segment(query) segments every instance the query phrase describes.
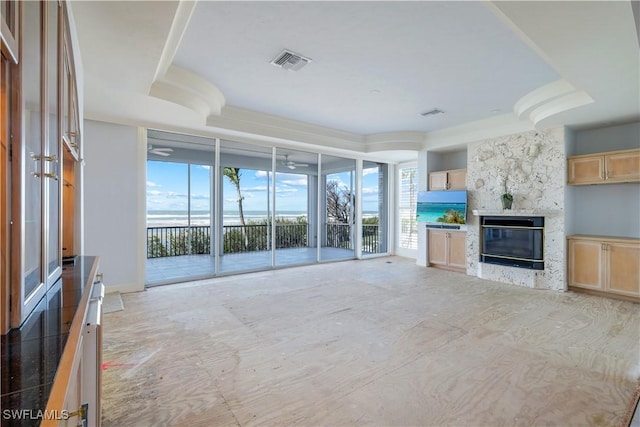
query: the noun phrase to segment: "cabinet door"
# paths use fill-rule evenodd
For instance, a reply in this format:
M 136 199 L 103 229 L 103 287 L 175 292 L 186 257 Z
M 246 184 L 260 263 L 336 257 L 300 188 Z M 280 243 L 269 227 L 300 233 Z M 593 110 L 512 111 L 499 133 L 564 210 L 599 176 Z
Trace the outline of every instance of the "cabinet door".
M 43 83 L 42 66 L 42 31 L 41 24 L 43 15 L 42 4 L 38 2 L 22 2 L 22 45 L 21 82 L 30 82 L 22 87 L 22 93 L 20 118 L 22 122 L 21 135 L 13 139 L 12 182 L 12 208 L 13 212 L 12 237 L 12 273 L 13 291 L 11 321 L 13 327 L 18 327 L 35 307 L 45 292 L 43 264 L 43 201 L 44 187 L 42 173 L 43 138 L 45 130 L 44 122 L 45 114 L 42 92 Z
M 447 171 L 441 172 L 431 172 L 429 175 L 429 190 L 445 190 L 447 183 Z
M 606 168 L 606 180 L 609 182 L 625 182 L 640 181 L 640 150 L 633 151 L 622 153 L 618 153 L 605 156 Z
M 605 290 L 614 293 L 631 296 L 640 297 L 640 244 L 626 243 L 605 243 L 605 254 L 607 278 Z
M 595 290 L 604 290 L 603 259 L 603 243 L 598 241 L 588 240 L 569 240 L 568 245 L 568 251 L 569 257 L 568 264 L 568 269 L 569 285 L 572 286 Z
M 601 183 L 604 179 L 604 156 L 598 155 L 600 156 L 572 158 L 568 159 L 568 184 L 588 184 Z
M 447 265 L 447 232 L 439 230 L 434 230 L 430 229 L 428 232 L 428 252 L 429 264 L 438 265 Z
M 466 190 L 466 177 L 467 173 L 466 169 L 461 169 L 459 170 L 453 170 L 448 172 L 448 182 L 447 189 L 452 190 Z
M 448 232 L 448 265 L 455 268 L 459 269 L 466 270 L 466 233 L 462 232 Z

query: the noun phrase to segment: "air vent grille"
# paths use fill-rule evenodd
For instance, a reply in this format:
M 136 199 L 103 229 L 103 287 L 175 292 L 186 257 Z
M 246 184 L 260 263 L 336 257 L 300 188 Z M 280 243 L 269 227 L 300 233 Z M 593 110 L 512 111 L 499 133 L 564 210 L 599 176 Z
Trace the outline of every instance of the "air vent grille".
M 310 62 L 311 62 L 311 59 L 298 54 L 292 51 L 286 49 L 276 56 L 271 62 L 272 65 L 291 71 L 297 71 Z

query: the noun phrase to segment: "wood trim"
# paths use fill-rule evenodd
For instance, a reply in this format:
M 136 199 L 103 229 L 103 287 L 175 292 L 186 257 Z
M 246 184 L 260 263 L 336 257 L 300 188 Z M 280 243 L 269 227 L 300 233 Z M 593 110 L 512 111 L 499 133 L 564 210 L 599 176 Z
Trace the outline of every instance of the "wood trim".
M 608 243 L 640 243 L 640 239 L 636 238 L 620 237 L 607 236 L 587 235 L 569 235 L 566 240 L 589 240 Z
M 588 154 L 576 155 L 571 156 L 567 156 L 567 159 L 576 159 L 594 157 L 599 156 L 603 156 L 615 154 L 619 154 L 630 153 L 636 151 L 640 151 L 640 148 L 632 148 L 634 149 L 629 149 L 613 151 L 600 152 Z
M 10 59 L 5 59 L 3 54 L 0 65 L 0 176 L 0 296 L 0 334 L 5 334 L 9 328 L 9 288 L 10 278 L 9 274 L 10 266 L 9 233 L 9 212 L 10 208 L 9 197 L 9 175 L 10 165 L 9 161 L 10 137 L 10 115 L 9 110 L 11 106 L 10 99 L 11 95 L 10 76 Z
M 85 285 L 79 305 L 73 319 L 66 344 L 65 345 L 54 380 L 46 409 L 47 413 L 60 413 L 64 409 L 66 393 L 69 387 L 74 365 L 77 366 L 76 356 L 78 355 L 78 350 L 81 344 L 81 337 L 86 316 L 89 300 L 91 296 L 93 284 L 96 276 L 100 258 L 96 257 L 88 276 L 88 281 Z M 44 419 L 41 424 L 41 427 L 49 427 L 58 426 L 58 420 Z
M 4 19 L 0 21 L 0 48 L 3 54 L 12 60 L 13 63 L 17 63 L 19 58 L 18 51 L 18 43 L 11 32 L 8 24 L 7 24 Z
M 11 184 L 11 216 L 13 220 L 10 226 L 11 244 L 11 280 L 9 292 L 11 296 L 10 313 L 10 327 L 17 327 L 21 324 L 22 266 L 22 237 L 21 188 L 22 175 L 21 166 L 21 157 L 23 133 L 22 128 L 22 62 L 19 62 L 12 67 L 12 89 L 11 93 L 12 115 L 11 123 L 12 131 L 11 143 L 12 157 Z M 22 3 L 19 3 L 17 14 L 17 21 L 21 26 L 22 16 Z M 22 51 L 22 38 L 18 37 L 19 51 Z

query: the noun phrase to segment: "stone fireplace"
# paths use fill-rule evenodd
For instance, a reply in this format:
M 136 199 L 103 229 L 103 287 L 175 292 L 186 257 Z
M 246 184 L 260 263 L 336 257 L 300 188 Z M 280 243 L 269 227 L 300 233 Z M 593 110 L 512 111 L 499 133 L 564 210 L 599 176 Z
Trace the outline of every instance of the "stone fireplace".
M 467 177 L 469 209 L 474 215 L 468 215 L 467 242 L 467 274 L 491 280 L 535 288 L 565 290 L 564 190 L 566 177 L 566 164 L 564 128 L 536 131 L 484 140 L 468 145 Z M 541 217 L 544 222 L 542 243 L 543 269 L 538 270 L 494 263 L 481 262 L 481 225 L 479 219 L 483 216 Z M 499 198 L 506 190 L 513 194 L 513 210 L 503 210 Z

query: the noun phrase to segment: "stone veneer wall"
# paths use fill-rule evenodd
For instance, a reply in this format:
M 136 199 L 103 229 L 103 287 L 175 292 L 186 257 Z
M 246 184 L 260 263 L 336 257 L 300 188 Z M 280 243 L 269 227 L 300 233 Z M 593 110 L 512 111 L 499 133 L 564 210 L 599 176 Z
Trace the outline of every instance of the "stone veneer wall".
M 491 280 L 535 288 L 566 290 L 565 269 L 564 194 L 566 176 L 565 133 L 563 128 L 535 131 L 479 141 L 468 145 L 467 185 L 468 189 L 467 274 Z M 505 188 L 514 195 L 513 209 L 552 211 L 545 218 L 544 250 L 545 271 L 539 271 L 489 264 L 479 263 L 479 218 L 471 213 L 472 209 L 503 210 L 499 199 Z

